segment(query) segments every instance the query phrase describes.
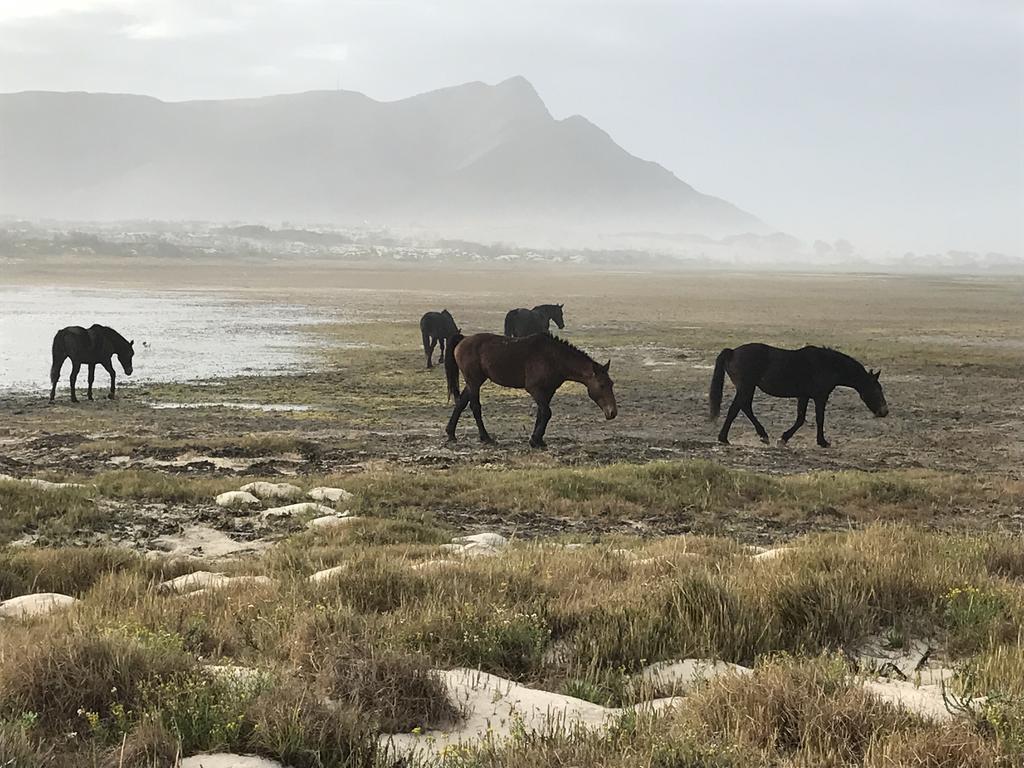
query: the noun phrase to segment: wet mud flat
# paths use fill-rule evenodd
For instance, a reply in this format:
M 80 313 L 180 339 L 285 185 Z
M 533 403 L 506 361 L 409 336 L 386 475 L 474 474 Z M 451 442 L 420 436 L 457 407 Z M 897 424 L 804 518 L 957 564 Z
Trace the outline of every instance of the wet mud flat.
M 144 550 L 170 529 L 200 523 L 248 540 L 284 532 L 230 519 L 214 507 L 207 487 L 226 491 L 249 479 L 335 477 L 369 489 L 363 513 L 428 517 L 463 533 L 492 528 L 516 536 L 712 533 L 767 543 L 814 530 L 841 530 L 874 519 L 905 519 L 937 528 L 1020 530 L 1024 455 L 1024 409 L 1017 396 L 1024 373 L 1020 327 L 1011 318 L 1024 293 L 1020 283 L 972 281 L 967 291 L 954 280 L 915 280 L 864 276 L 644 275 L 556 270 L 530 274 L 490 270 L 448 272 L 434 269 L 355 270 L 312 264 L 283 275 L 275 268 L 250 272 L 251 285 L 231 298 L 253 312 L 306 318 L 286 326 L 304 335 L 289 370 L 166 381 L 145 380 L 147 366 L 161 359 L 161 350 L 143 351 L 135 361 L 143 381 L 124 379 L 119 401 L 69 404 L 63 382 L 55 406 L 25 391 L 0 395 L 0 472 L 20 477 L 133 478 L 139 488 L 103 499 L 122 530 L 110 538 Z M 579 385 L 567 384 L 555 398 L 546 452 L 526 446 L 535 415 L 528 395 L 485 385 L 483 416 L 499 445 L 480 446 L 468 415 L 453 446 L 442 440 L 450 410 L 441 369 L 425 370 L 417 323 L 422 311 L 447 306 L 465 332 L 499 329 L 506 308 L 550 299 L 566 303 L 567 337 L 600 361 L 611 359 L 620 416 L 607 423 Z M 716 443 L 718 425 L 707 421 L 706 392 L 715 355 L 721 348 L 754 339 L 789 347 L 818 342 L 847 351 L 881 373 L 892 414 L 875 420 L 851 390 L 838 390 L 830 402 L 825 425 L 834 447 L 824 450 L 815 446 L 813 418 L 787 446 L 761 444 L 742 415 L 733 426 L 731 447 Z M 818 499 L 752 492 L 729 497 L 719 488 L 805 477 L 828 485 Z M 651 503 L 650 464 L 731 473 L 683 488 L 665 485 L 665 497 Z M 758 395 L 754 408 L 774 439 L 793 422 L 796 403 Z M 183 291 L 203 279 L 220 284 L 224 279 L 213 266 L 178 276 Z M 870 484 L 869 495 L 853 504 L 835 488 Z M 103 540 L 104 531 L 86 530 L 66 534 L 75 541 Z M 940 502 L 947 482 L 964 487 Z M 164 476 L 175 491 L 157 488 Z

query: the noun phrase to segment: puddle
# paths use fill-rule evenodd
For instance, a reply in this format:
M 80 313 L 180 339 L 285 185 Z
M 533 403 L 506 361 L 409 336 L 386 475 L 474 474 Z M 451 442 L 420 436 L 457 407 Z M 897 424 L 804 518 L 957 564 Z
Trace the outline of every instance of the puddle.
M 52 337 L 61 327 L 99 323 L 113 327 L 135 343 L 134 376 L 124 376 L 115 358 L 119 386 L 131 387 L 134 382 L 164 382 L 286 372 L 308 367 L 320 343 L 310 331 L 321 323 L 351 322 L 355 317 L 336 310 L 235 297 L 227 293 L 16 287 L 0 287 L 0 391 L 36 391 L 49 388 Z M 65 361 L 59 391 L 66 390 L 71 363 Z M 106 372 L 99 370 L 96 378 L 101 390 L 107 386 Z M 84 386 L 86 374 L 81 372 L 78 385 Z
M 304 412 L 314 410 L 313 406 L 298 404 L 271 404 L 236 402 L 218 402 L 197 402 L 193 403 L 175 402 L 146 402 L 147 406 L 155 410 L 174 409 L 228 408 L 235 409 L 269 412 Z

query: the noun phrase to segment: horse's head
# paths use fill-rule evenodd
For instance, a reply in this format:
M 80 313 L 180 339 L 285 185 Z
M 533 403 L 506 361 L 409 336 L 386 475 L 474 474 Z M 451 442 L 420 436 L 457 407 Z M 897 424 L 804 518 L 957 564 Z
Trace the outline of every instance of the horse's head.
M 128 344 L 119 349 L 116 354 L 126 375 L 132 375 L 133 371 L 133 367 L 132 363 L 134 354 L 134 340 L 128 342 Z
M 564 329 L 563 304 L 557 304 L 555 305 L 550 305 L 550 311 L 549 315 L 550 319 L 554 321 L 556 325 L 559 329 Z
M 593 376 L 588 379 L 586 383 L 589 396 L 603 411 L 607 420 L 615 419 L 617 412 L 617 406 L 613 389 L 613 383 L 608 374 L 610 366 L 610 361 L 603 365 L 593 362 Z
M 443 309 L 441 313 L 443 319 L 446 327 L 445 330 L 445 335 L 449 337 L 459 332 L 458 328 L 451 313 L 447 309 Z
M 883 417 L 887 416 L 889 411 L 886 399 L 884 395 L 883 389 L 879 381 L 880 371 L 871 371 L 869 370 L 858 392 L 862 400 L 875 416 L 879 417 Z

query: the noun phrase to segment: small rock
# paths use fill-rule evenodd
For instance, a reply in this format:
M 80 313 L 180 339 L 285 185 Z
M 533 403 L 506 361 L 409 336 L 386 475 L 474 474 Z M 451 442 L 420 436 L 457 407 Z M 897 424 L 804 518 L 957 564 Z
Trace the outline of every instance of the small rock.
M 224 507 L 248 505 L 259 505 L 260 501 L 257 497 L 250 493 L 245 491 L 229 491 L 220 494 L 216 497 L 215 502 L 219 506 Z
M 4 474 L 0 474 L 0 481 L 14 482 L 24 484 L 44 490 L 54 490 L 84 488 L 84 485 L 76 483 L 58 482 L 54 482 L 31 478 L 18 478 Z
M 319 516 L 332 515 L 336 514 L 332 508 L 312 502 L 300 502 L 290 505 L 271 508 L 264 511 L 260 514 L 263 518 L 278 517 L 291 517 L 295 515 L 308 514 L 316 514 Z
M 503 536 L 499 534 L 490 532 L 486 532 L 467 536 L 457 537 L 452 539 L 452 544 L 473 545 L 485 546 L 497 549 L 503 548 L 508 545 L 508 540 Z
M 316 487 L 309 491 L 307 495 L 314 500 L 322 502 L 327 501 L 335 503 L 339 501 L 346 501 L 354 498 L 353 494 L 341 488 L 325 487 Z
M 276 499 L 281 500 L 298 498 L 303 494 L 303 490 L 298 486 L 288 483 L 273 483 L 261 481 L 246 484 L 239 489 L 242 492 L 247 492 L 261 499 Z
M 792 548 L 779 547 L 781 548 L 767 549 L 751 556 L 751 559 L 760 561 L 775 560 L 787 556 L 792 552 Z
M 205 571 L 196 571 L 162 582 L 157 589 L 164 592 L 186 593 L 203 588 L 217 586 L 230 578 L 227 574 Z
M 208 594 L 216 590 L 241 587 L 246 586 L 264 586 L 273 584 L 274 580 L 266 576 L 258 575 L 260 576 L 247 576 L 227 577 L 223 580 L 219 580 L 205 587 L 184 593 L 182 596 L 190 598 Z
M 336 514 L 331 514 L 314 518 L 307 522 L 306 527 L 310 529 L 325 528 L 330 528 L 364 519 L 362 517 L 354 516 L 340 516 Z
M 202 667 L 203 671 L 220 681 L 242 685 L 252 685 L 260 682 L 266 678 L 266 673 L 261 670 L 238 665 L 225 664 L 221 665 L 215 664 L 207 664 Z
M 286 768 L 282 763 L 268 759 L 250 755 L 242 755 L 226 753 L 196 755 L 181 760 L 178 764 L 179 768 Z
M 55 611 L 65 609 L 79 602 L 76 598 L 58 593 L 36 593 L 14 597 L 0 603 L 0 618 L 11 618 L 15 619 L 45 616 Z
M 411 570 L 419 571 L 436 570 L 440 570 L 454 567 L 458 567 L 462 564 L 458 561 L 450 559 L 436 559 L 434 560 L 428 560 L 417 563 L 410 566 Z
M 179 556 L 209 558 L 236 556 L 244 552 L 254 552 L 269 547 L 269 541 L 237 541 L 218 530 L 202 525 L 193 525 L 185 528 L 178 534 L 158 537 L 151 543 L 171 556 Z
M 752 669 L 724 661 L 705 659 L 683 659 L 683 660 L 658 662 L 647 666 L 636 675 L 637 680 L 661 687 L 670 687 L 680 693 L 686 692 L 703 682 L 725 674 L 752 675 Z
M 342 564 L 316 572 L 310 575 L 307 580 L 311 583 L 322 583 L 343 573 L 348 569 L 348 564 Z
M 631 561 L 637 560 L 639 556 L 634 552 L 630 550 L 620 548 L 611 550 L 611 554 L 618 556 Z

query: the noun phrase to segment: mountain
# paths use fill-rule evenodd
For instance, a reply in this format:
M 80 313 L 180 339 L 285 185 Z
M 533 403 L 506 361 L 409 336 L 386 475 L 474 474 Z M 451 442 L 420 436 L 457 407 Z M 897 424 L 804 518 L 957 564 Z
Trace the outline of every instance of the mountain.
M 632 157 L 599 128 L 580 116 L 555 120 L 531 85 L 522 77 L 496 84 L 470 83 L 391 102 L 379 102 L 352 91 L 323 91 L 249 99 L 168 103 L 144 96 L 86 93 L 26 92 L 0 95 L 0 214 L 80 220 L 177 219 L 321 222 L 431 228 L 453 234 L 509 234 L 517 230 L 542 231 L 571 239 L 573 233 L 596 235 L 620 232 L 697 233 L 713 236 L 770 231 L 757 218 L 724 201 L 698 192 L 658 164 Z

